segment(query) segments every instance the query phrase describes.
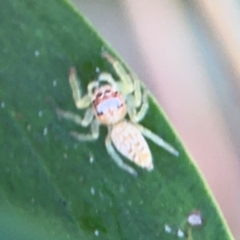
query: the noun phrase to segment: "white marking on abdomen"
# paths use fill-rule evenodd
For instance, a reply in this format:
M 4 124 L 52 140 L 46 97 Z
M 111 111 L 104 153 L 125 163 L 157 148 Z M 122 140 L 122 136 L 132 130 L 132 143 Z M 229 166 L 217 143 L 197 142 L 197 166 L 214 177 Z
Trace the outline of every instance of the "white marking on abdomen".
M 126 157 L 130 160 L 134 162 L 139 166 L 146 169 L 151 170 L 153 169 L 152 157 L 149 148 L 145 139 L 142 135 L 138 128 L 136 128 L 133 124 L 129 122 L 125 121 L 124 122 L 117 123 L 119 124 L 113 126 L 113 128 L 111 132 L 111 137 L 112 141 L 116 148 L 122 155 Z

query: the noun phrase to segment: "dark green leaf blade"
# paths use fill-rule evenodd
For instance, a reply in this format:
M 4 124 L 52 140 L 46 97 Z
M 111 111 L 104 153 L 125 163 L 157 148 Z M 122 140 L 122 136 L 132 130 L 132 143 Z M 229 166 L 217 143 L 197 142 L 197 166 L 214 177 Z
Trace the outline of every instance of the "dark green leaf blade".
M 106 45 L 77 12 L 63 0 L 43 1 L 24 0 L 24 1 L 13 0 L 0 2 L 0 16 L 1 20 L 0 37 L 1 54 L 0 61 L 0 99 L 1 103 L 0 114 L 0 140 L 1 150 L 0 161 L 1 205 L 6 205 L 9 212 L 20 209 L 24 219 L 31 219 L 37 225 L 41 224 L 49 235 L 49 239 L 93 239 L 97 237 L 101 239 L 176 239 L 179 229 L 192 236 L 192 239 L 231 239 L 231 235 L 199 174 L 179 142 L 156 103 L 151 99 L 148 113 L 142 124 L 165 139 L 181 153 L 179 157 L 173 156 L 148 141 L 153 154 L 155 169 L 151 173 L 134 166 L 140 175 L 135 178 L 118 168 L 108 155 L 104 145 L 104 141 L 107 131 L 102 127 L 100 137 L 96 142 L 90 143 L 77 142 L 68 135 L 70 130 L 83 132 L 88 130 L 64 121 L 59 121 L 55 113 L 55 108 L 60 107 L 77 113 L 72 99 L 70 87 L 67 79 L 70 66 L 76 66 L 81 80 L 82 87 L 86 90 L 87 84 L 96 78 L 96 68 L 113 73 L 111 66 L 101 57 L 102 48 L 109 49 Z M 201 211 L 204 221 L 204 226 L 193 229 L 186 223 L 188 215 L 195 210 Z M 1 214 L 0 219 L 4 227 L 9 221 L 3 221 L 5 215 Z M 166 230 L 166 226 L 172 227 L 170 233 Z

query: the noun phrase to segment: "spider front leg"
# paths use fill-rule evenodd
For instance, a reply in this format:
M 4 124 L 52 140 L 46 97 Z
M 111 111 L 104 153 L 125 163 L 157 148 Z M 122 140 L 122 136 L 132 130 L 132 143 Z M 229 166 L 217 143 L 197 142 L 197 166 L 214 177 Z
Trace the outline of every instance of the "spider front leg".
M 90 125 L 91 123 L 91 133 L 89 134 L 80 134 L 76 132 L 70 132 L 70 135 L 77 139 L 77 140 L 84 141 L 92 141 L 98 138 L 99 134 L 99 125 L 96 119 L 93 120 L 94 116 L 93 110 L 91 108 L 86 111 L 86 112 L 83 119 L 79 116 L 76 114 L 66 111 L 60 109 L 56 109 L 56 112 L 59 117 L 75 123 L 84 127 L 86 127 Z
M 133 92 L 134 90 L 134 84 L 130 76 L 126 70 L 124 68 L 120 62 L 116 60 L 116 59 L 106 52 L 103 52 L 102 55 L 113 67 L 115 71 L 120 78 L 121 82 L 118 82 L 118 88 L 120 92 L 124 95 L 127 95 Z
M 151 140 L 157 145 L 163 148 L 167 151 L 173 155 L 178 156 L 179 156 L 179 152 L 173 147 L 168 143 L 165 141 L 160 137 L 151 131 L 149 129 L 145 128 L 139 124 L 135 124 L 135 125 L 140 131 L 143 135 Z
M 89 107 L 92 101 L 91 98 L 90 94 L 89 96 L 88 94 L 82 97 L 81 94 L 81 90 L 80 85 L 76 74 L 76 70 L 73 66 L 70 70 L 69 77 L 69 81 L 72 91 L 73 97 L 75 104 L 78 109 L 81 109 Z
M 90 108 L 86 111 L 83 119 L 78 115 L 74 113 L 68 112 L 70 111 L 65 111 L 58 108 L 57 107 L 56 112 L 59 118 L 63 118 L 69 121 L 71 121 L 75 123 L 84 127 L 86 127 L 92 122 L 94 115 L 93 110 Z
M 112 87 L 116 90 L 117 90 L 117 84 L 113 78 L 112 75 L 106 72 L 103 72 L 99 75 L 98 80 L 99 81 L 105 81 L 111 84 Z
M 148 108 L 148 104 L 147 93 L 144 89 L 142 94 L 142 88 L 140 80 L 139 80 L 135 74 L 129 74 L 125 69 L 122 64 L 106 52 L 101 53 L 109 62 L 113 67 L 116 72 L 120 78 L 121 82 L 118 82 L 118 88 L 122 94 L 128 98 L 129 113 L 131 118 L 134 122 L 137 122 L 141 120 L 145 115 Z M 137 114 L 136 109 L 140 107 L 141 107 L 138 113 Z
M 124 170 L 135 176 L 137 176 L 137 172 L 132 168 L 123 162 L 123 161 L 114 148 L 111 141 L 110 135 L 108 133 L 108 137 L 107 135 L 105 142 L 106 148 L 108 152 L 108 153 L 118 166 Z

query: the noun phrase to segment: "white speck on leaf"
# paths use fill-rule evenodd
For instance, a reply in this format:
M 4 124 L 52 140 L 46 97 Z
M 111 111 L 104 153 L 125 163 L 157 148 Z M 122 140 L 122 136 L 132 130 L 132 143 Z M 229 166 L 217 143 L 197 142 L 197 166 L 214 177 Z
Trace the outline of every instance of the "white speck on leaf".
M 91 190 L 90 190 L 92 195 L 95 195 L 95 190 L 92 186 Z
M 95 236 L 99 237 L 97 236 L 99 236 L 99 231 L 97 230 L 94 231 Z
M 31 201 L 32 204 L 36 203 L 35 202 L 35 198 L 32 198 Z
M 192 212 L 188 217 L 187 222 L 188 220 L 188 223 L 192 226 L 201 226 L 203 222 L 202 220 L 202 216 L 201 216 L 200 212 Z
M 38 112 L 38 116 L 41 117 L 42 117 L 43 113 L 41 110 Z
M 100 68 L 98 67 L 96 67 L 96 73 L 99 73 L 100 72 Z
M 27 130 L 30 131 L 31 131 L 31 127 L 30 123 L 27 127 Z
M 5 108 L 5 103 L 3 102 L 1 102 L 1 108 Z
M 170 233 L 172 232 L 170 231 L 172 231 L 170 226 L 167 224 L 165 224 L 164 227 L 165 232 Z
M 94 161 L 94 160 L 93 156 L 90 156 L 89 162 L 92 164 Z
M 39 57 L 40 53 L 37 49 L 34 53 L 35 57 Z
M 180 229 L 178 229 L 177 234 L 177 235 L 179 238 L 183 238 L 184 236 L 184 232 Z
M 55 79 L 53 82 L 53 87 L 56 87 L 57 85 L 57 81 Z
M 48 133 L 48 128 L 46 126 L 43 131 L 43 135 L 46 136 Z

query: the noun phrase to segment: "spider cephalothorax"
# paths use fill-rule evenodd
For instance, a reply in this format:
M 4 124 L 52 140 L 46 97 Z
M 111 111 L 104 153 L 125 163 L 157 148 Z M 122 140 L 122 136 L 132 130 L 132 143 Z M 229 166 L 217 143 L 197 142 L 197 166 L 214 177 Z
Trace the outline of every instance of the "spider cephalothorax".
M 122 120 L 125 116 L 127 112 L 126 105 L 125 101 L 122 95 L 115 89 L 110 85 L 105 85 L 99 88 L 96 88 L 94 94 L 93 107 L 95 115 L 99 122 L 105 125 L 109 125 L 114 124 Z
M 99 126 L 102 124 L 108 126 L 108 134 L 105 141 L 106 148 L 109 154 L 119 167 L 134 175 L 138 174 L 133 168 L 123 162 L 123 161 L 116 151 L 115 148 L 124 156 L 139 166 L 150 171 L 154 168 L 152 159 L 152 155 L 144 136 L 150 139 L 155 143 L 177 157 L 178 153 L 174 148 L 160 137 L 146 128 L 138 124 L 146 115 L 148 108 L 148 98 L 147 93 L 136 76 L 128 73 L 121 64 L 110 55 L 104 51 L 103 55 L 112 65 L 120 79 L 119 81 L 115 81 L 110 73 L 100 73 L 97 80 L 88 84 L 88 93 L 82 97 L 80 85 L 77 79 L 75 68 L 71 68 L 69 78 L 70 85 L 72 89 L 73 98 L 78 109 L 87 109 L 83 118 L 73 113 L 57 109 L 57 113 L 59 116 L 72 121 L 84 127 L 91 125 L 91 133 L 87 134 L 82 134 L 75 132 L 70 133 L 73 137 L 80 141 L 89 141 L 96 140 L 99 135 Z M 128 114 L 129 120 L 125 119 Z

